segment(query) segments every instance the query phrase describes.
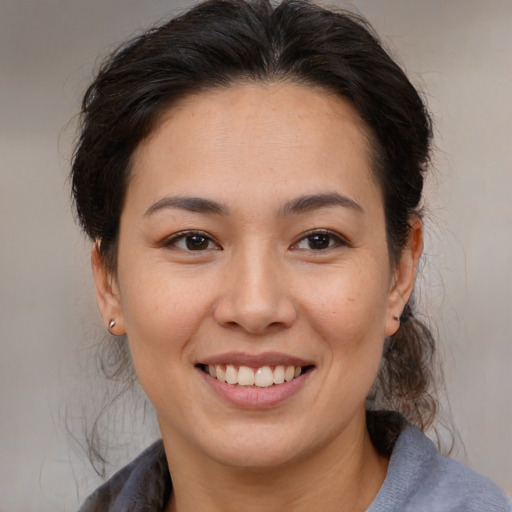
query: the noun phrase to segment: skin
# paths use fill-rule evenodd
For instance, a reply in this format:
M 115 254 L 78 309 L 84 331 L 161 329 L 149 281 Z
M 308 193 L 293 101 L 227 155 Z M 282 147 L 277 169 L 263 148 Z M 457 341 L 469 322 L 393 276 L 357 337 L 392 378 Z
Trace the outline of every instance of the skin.
M 359 117 L 347 102 L 320 89 L 289 83 L 257 84 L 242 83 L 185 98 L 166 113 L 150 137 L 139 146 L 133 159 L 133 173 L 121 218 L 116 275 L 108 274 L 95 245 L 92 258 L 99 308 L 106 325 L 115 318 L 114 335 L 127 333 L 129 346 L 140 383 L 156 410 L 175 489 L 167 510 L 241 510 L 366 510 L 385 479 L 387 461 L 378 455 L 370 442 L 365 425 L 365 399 L 378 371 L 384 339 L 398 329 L 397 319 L 412 291 L 422 247 L 421 222 L 413 218 L 410 239 L 397 266 L 391 267 L 387 245 L 382 195 L 370 169 L 367 137 Z M 232 352 L 256 355 L 274 351 L 314 363 L 314 368 L 294 395 L 273 407 L 239 408 L 215 393 L 196 364 L 210 357 Z M 214 201 L 226 212 L 190 211 L 164 198 L 190 196 Z M 308 209 L 285 208 L 300 196 L 334 194 L 350 200 L 341 204 L 311 205 Z M 175 235 L 188 230 L 201 231 L 200 250 L 187 250 L 186 239 Z M 328 229 L 330 234 L 320 233 L 321 248 L 312 248 L 311 232 Z

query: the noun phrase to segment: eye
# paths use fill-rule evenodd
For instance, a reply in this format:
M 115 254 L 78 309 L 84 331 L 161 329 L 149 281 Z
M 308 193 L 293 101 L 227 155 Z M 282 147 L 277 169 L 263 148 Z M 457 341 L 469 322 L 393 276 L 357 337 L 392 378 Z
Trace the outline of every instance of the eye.
M 316 230 L 307 234 L 290 248 L 294 250 L 305 250 L 322 251 L 340 246 L 347 246 L 348 244 L 342 237 L 328 230 Z
M 220 248 L 206 233 L 189 231 L 179 233 L 166 240 L 163 245 L 169 248 L 175 248 L 187 251 L 193 251 L 197 252 L 211 250 L 219 250 Z

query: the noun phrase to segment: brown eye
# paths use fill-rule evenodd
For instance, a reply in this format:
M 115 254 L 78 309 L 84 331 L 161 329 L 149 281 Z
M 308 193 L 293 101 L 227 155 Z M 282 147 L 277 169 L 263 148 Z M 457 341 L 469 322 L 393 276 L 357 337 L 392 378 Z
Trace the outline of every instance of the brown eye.
M 323 251 L 325 250 L 343 246 L 348 246 L 348 243 L 340 236 L 330 231 L 321 230 L 319 231 L 314 231 L 307 234 L 291 247 L 292 250 L 302 250 Z
M 199 235 L 189 236 L 185 237 L 185 243 L 188 250 L 196 251 L 195 250 L 199 251 L 208 249 L 210 241 L 207 237 Z
M 307 237 L 306 239 L 308 243 L 309 248 L 315 250 L 319 250 L 326 249 L 331 246 L 332 240 L 332 236 L 325 234 L 317 234 Z
M 170 249 L 178 249 L 191 252 L 197 252 L 221 249 L 207 234 L 200 232 L 182 232 L 175 235 L 166 241 L 163 245 Z

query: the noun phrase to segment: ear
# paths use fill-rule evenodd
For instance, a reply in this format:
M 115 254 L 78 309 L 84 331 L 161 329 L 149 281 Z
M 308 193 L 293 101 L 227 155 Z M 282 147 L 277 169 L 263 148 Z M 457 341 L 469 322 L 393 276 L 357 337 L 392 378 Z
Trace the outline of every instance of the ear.
M 416 216 L 411 219 L 411 228 L 407 243 L 403 250 L 399 261 L 394 271 L 390 287 L 388 299 L 388 312 L 385 332 L 387 337 L 395 334 L 399 327 L 399 319 L 405 307 L 411 296 L 416 279 L 418 265 L 423 249 L 423 226 L 420 218 Z
M 126 334 L 120 298 L 119 291 L 116 279 L 107 269 L 99 249 L 99 242 L 97 241 L 92 248 L 91 257 L 91 263 L 95 285 L 96 297 L 98 307 L 104 323 L 107 329 L 111 334 L 118 335 Z M 116 324 L 109 326 L 113 320 Z

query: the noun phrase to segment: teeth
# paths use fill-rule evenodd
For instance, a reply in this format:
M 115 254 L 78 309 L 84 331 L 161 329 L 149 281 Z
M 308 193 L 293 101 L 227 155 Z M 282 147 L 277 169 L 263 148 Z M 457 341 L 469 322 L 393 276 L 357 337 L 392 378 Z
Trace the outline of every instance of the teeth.
M 215 365 L 215 373 L 217 374 L 212 376 L 215 377 L 215 375 L 217 379 L 222 382 L 226 382 L 226 380 L 225 371 L 221 365 Z
M 274 371 L 274 376 L 273 380 L 274 384 L 281 384 L 284 382 L 285 374 L 285 370 L 284 366 L 277 366 Z
M 288 382 L 292 380 L 293 380 L 295 373 L 295 367 L 293 366 L 288 366 L 285 371 L 285 381 Z
M 251 368 L 244 366 L 240 366 L 238 373 L 238 378 L 237 380 L 239 385 L 246 386 L 251 386 L 255 384 L 255 381 L 257 386 L 260 386 L 258 379 L 258 372 L 262 369 L 259 369 L 255 376 L 254 372 Z
M 237 384 L 238 378 L 238 372 L 234 366 L 232 365 L 228 365 L 227 364 L 226 369 L 225 379 L 228 384 Z
M 270 367 L 266 366 L 265 367 L 259 368 L 256 372 L 254 381 L 256 386 L 261 387 L 270 387 L 273 383 L 273 373 Z
M 302 367 L 290 365 L 288 366 L 279 365 L 275 367 L 266 366 L 255 369 L 250 367 L 244 366 L 237 367 L 233 365 L 208 365 L 207 370 L 210 375 L 220 381 L 233 385 L 264 387 L 268 387 L 290 381 L 300 376 L 302 372 Z

